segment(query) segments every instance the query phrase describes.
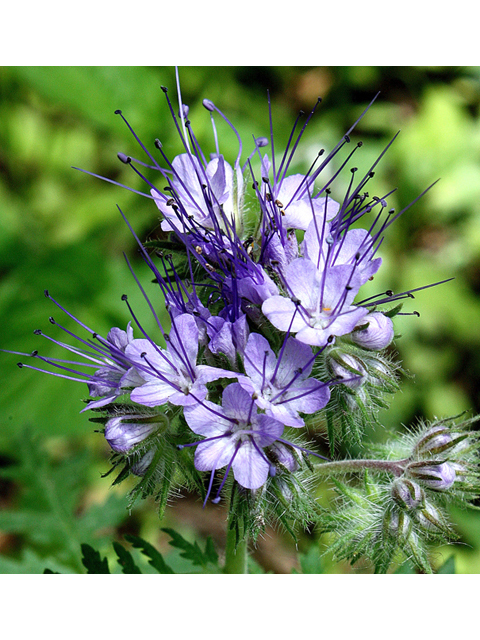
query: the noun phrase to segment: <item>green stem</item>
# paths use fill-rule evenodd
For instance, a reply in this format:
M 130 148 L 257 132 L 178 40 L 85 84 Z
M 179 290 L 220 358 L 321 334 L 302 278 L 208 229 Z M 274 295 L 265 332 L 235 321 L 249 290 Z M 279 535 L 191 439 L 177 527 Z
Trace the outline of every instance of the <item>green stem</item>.
M 224 573 L 237 574 L 244 574 L 248 573 L 248 536 L 245 530 L 244 515 L 239 513 L 238 494 L 236 490 L 236 483 L 234 483 L 231 496 L 227 528 L 226 553 L 224 569 Z
M 392 461 L 369 459 L 353 459 L 351 460 L 345 460 L 321 463 L 315 465 L 315 470 L 320 473 L 325 475 L 330 474 L 356 472 L 366 469 L 373 469 L 379 471 L 383 471 L 391 473 L 398 477 L 404 473 L 404 466 L 409 459 Z
M 224 570 L 225 573 L 234 574 L 244 574 L 248 573 L 248 568 L 247 564 L 248 558 L 248 541 L 246 535 L 243 534 L 237 544 L 237 533 L 234 527 L 227 530 L 226 556 Z

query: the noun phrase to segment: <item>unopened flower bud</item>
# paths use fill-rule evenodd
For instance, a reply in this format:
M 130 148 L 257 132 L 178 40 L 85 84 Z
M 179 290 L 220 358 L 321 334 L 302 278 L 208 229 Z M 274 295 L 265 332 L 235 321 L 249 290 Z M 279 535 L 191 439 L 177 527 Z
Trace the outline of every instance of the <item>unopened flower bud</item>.
M 407 540 L 412 530 L 412 522 L 409 516 L 402 510 L 393 509 L 386 512 L 384 519 L 384 533 L 387 538 L 393 539 L 397 542 Z
M 331 352 L 329 365 L 332 373 L 336 378 L 340 379 L 344 385 L 353 390 L 359 389 L 364 384 L 367 375 L 367 371 L 360 361 L 355 357 L 349 354 L 340 354 L 337 352 Z
M 445 533 L 449 533 L 449 528 L 442 513 L 434 506 L 430 503 L 426 503 L 423 509 L 416 512 L 415 515 L 416 520 L 422 529 L 427 532 L 437 532 L 442 531 Z
M 351 335 L 352 341 L 364 348 L 374 350 L 380 350 L 386 348 L 391 342 L 394 336 L 394 332 L 392 320 L 380 312 L 375 312 L 368 315 L 361 323 L 358 328 L 354 329 Z
M 467 437 L 467 435 L 453 432 L 446 426 L 436 425 L 426 431 L 417 442 L 413 449 L 413 453 L 418 456 L 427 455 L 436 455 L 445 451 L 453 447 L 459 442 Z
M 454 467 L 447 462 L 435 461 L 431 461 L 425 462 L 421 461 L 412 463 L 408 465 L 405 472 L 408 476 L 421 482 L 425 487 L 436 490 L 443 491 L 448 490 L 454 484 L 456 477 L 456 472 Z
M 133 464 L 131 468 L 131 472 L 135 475 L 141 477 L 145 474 L 149 466 L 152 461 L 155 454 L 155 449 L 152 448 L 147 451 L 137 462 Z
M 423 504 L 425 499 L 425 495 L 423 490 L 417 483 L 405 478 L 396 479 L 392 485 L 391 492 L 392 497 L 399 506 L 406 510 L 413 510 Z
M 113 450 L 122 453 L 126 453 L 134 447 L 145 440 L 149 436 L 158 430 L 161 425 L 161 415 L 154 421 L 148 420 L 142 415 L 129 415 L 125 416 L 121 415 L 108 420 L 105 426 L 105 438 Z

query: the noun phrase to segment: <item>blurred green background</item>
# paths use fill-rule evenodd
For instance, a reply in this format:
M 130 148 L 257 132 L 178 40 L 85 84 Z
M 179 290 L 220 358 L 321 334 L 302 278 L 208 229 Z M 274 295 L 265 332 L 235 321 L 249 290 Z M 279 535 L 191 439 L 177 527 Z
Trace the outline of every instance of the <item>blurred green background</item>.
M 368 292 L 407 290 L 454 276 L 455 281 L 420 292 L 403 309 L 421 313 L 396 319 L 398 357 L 414 377 L 403 381 L 401 391 L 381 418 L 387 430 L 410 424 L 418 417 L 450 416 L 466 410 L 480 411 L 480 297 L 480 67 L 225 67 L 181 67 L 182 101 L 190 106 L 189 119 L 206 154 L 214 149 L 209 115 L 202 106 L 203 97 L 213 100 L 236 126 L 249 153 L 252 136 L 269 135 L 267 89 L 271 95 L 277 153 L 285 145 L 299 109 L 309 112 L 319 95 L 324 98 L 301 143 L 291 171 L 306 170 L 320 148 L 331 149 L 379 90 L 380 95 L 351 137 L 364 142 L 352 163 L 366 171 L 399 129 L 400 134 L 378 167 L 368 190 L 379 197 L 396 188 L 388 203 L 399 211 L 436 180 L 441 180 L 391 227 L 382 247 L 383 266 Z M 143 240 L 158 227 L 157 209 L 150 200 L 72 169 L 76 166 L 145 191 L 141 180 L 115 156 L 120 151 L 147 160 L 115 109 L 120 109 L 151 151 L 157 136 L 170 159 L 182 150 L 160 85 L 166 85 L 177 109 L 174 69 L 147 67 L 0 67 L 0 348 L 28 352 L 37 349 L 50 356 L 62 354 L 32 331 L 39 327 L 58 339 L 65 337 L 47 322 L 50 314 L 74 331 L 78 329 L 42 295 L 45 289 L 88 326 L 103 334 L 112 326 L 124 327 L 130 318 L 120 295 L 126 293 L 148 329 L 154 324 L 122 256 L 125 251 L 143 284 L 151 278 L 115 205 L 119 205 Z M 1 353 L 0 442 L 0 572 L 41 572 L 48 565 L 52 570 L 81 571 L 75 558 L 80 542 L 88 542 L 108 553 L 110 538 L 120 539 L 125 531 L 142 535 L 168 554 L 168 537 L 161 533 L 152 500 L 126 511 L 126 485 L 114 489 L 100 475 L 108 470 L 108 448 L 81 410 L 86 387 L 14 366 L 22 357 Z M 185 496 L 170 507 L 161 526 L 174 526 L 189 539 L 212 534 L 221 549 L 224 539 L 225 513 L 221 505 L 204 508 L 194 496 Z M 453 514 L 465 545 L 438 551 L 439 562 L 455 552 L 458 572 L 480 573 L 480 515 L 472 510 Z M 262 569 L 286 573 L 299 568 L 293 542 L 279 532 L 269 529 L 254 555 Z M 230 162 L 237 156 L 237 142 L 233 133 L 220 123 L 221 150 Z M 351 569 L 326 558 L 317 570 L 348 573 Z M 306 556 L 318 542 L 314 534 L 302 537 L 298 547 Z M 350 176 L 349 171 L 332 189 L 339 199 Z M 182 558 L 169 554 L 171 564 L 182 571 Z M 369 437 L 383 439 L 387 432 L 375 432 Z

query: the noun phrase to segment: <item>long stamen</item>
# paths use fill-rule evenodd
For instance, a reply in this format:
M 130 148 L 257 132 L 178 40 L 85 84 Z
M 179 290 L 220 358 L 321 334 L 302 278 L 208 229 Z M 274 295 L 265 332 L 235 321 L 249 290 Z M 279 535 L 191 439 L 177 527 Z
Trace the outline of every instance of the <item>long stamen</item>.
M 229 473 L 235 458 L 242 444 L 242 440 L 238 440 L 235 450 L 228 464 L 223 478 L 220 486 L 217 492 L 216 497 L 211 501 L 217 505 L 220 500 L 220 494 L 224 486 Z

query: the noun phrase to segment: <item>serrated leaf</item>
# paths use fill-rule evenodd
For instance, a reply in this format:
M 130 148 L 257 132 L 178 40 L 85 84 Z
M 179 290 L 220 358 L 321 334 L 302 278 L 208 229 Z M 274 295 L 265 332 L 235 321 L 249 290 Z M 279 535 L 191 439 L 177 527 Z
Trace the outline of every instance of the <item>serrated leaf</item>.
M 148 561 L 151 566 L 156 569 L 159 574 L 173 574 L 174 572 L 164 560 L 162 555 L 148 542 L 137 536 L 130 534 L 124 536 L 127 541 L 131 543 L 134 548 L 138 548 L 141 552 L 144 555 L 149 559 Z
M 121 544 L 114 540 L 113 546 L 118 558 L 118 563 L 122 568 L 122 573 L 127 574 L 140 574 L 142 573 L 138 566 L 136 565 L 132 556 L 130 552 L 124 548 Z
M 181 550 L 180 556 L 191 561 L 194 565 L 206 568 L 208 563 L 213 563 L 211 547 L 213 542 L 207 540 L 206 551 L 203 552 L 196 541 L 193 544 L 187 541 L 176 531 L 170 528 L 163 528 L 161 529 L 173 539 L 169 541 L 170 545 Z M 218 557 L 215 552 L 215 565 Z
M 102 559 L 99 552 L 89 545 L 83 542 L 81 546 L 82 556 L 82 563 L 87 570 L 87 574 L 110 574 L 107 558 Z

